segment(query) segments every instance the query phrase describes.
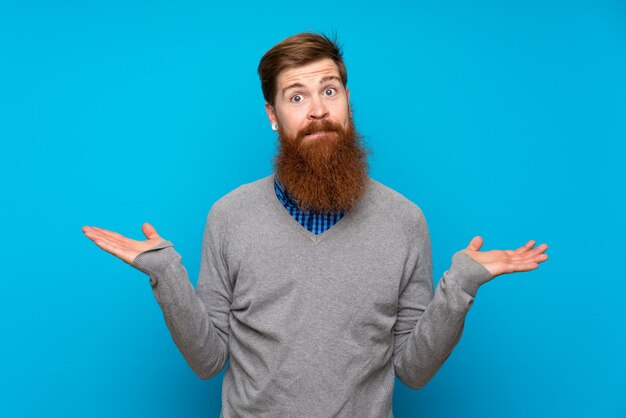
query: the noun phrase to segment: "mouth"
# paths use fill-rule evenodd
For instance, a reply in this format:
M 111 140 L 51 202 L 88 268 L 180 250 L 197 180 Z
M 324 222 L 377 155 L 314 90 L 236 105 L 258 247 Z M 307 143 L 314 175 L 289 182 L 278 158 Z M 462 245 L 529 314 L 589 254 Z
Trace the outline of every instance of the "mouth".
M 324 138 L 330 134 L 334 134 L 336 132 L 332 131 L 317 131 L 310 134 L 305 135 L 305 138 L 312 140 Z

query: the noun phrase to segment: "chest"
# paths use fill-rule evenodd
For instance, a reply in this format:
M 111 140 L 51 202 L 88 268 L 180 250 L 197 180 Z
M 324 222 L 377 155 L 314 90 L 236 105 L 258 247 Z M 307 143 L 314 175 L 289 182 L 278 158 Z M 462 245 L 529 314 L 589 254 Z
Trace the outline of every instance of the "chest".
M 318 333 L 336 335 L 339 330 L 350 333 L 378 335 L 390 333 L 395 321 L 398 304 L 399 285 L 406 262 L 406 248 L 400 241 L 388 236 L 380 236 L 374 231 L 365 231 L 361 234 L 330 236 L 316 244 L 305 236 L 300 239 L 274 232 L 266 235 L 242 236 L 237 245 L 227 256 L 233 292 L 231 311 L 236 320 L 269 332 L 295 332 L 299 329 L 316 329 Z

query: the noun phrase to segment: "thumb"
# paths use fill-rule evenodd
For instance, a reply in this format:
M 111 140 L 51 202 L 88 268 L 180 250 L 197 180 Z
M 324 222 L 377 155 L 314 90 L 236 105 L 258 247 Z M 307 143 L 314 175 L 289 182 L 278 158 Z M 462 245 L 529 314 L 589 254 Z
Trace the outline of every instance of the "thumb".
M 479 236 L 475 236 L 470 242 L 467 248 L 467 249 L 475 251 L 479 251 L 482 246 L 483 242 L 483 238 Z
M 142 230 L 145 236 L 149 239 L 156 239 L 160 238 L 160 237 L 157 232 L 153 226 L 146 222 L 142 226 Z

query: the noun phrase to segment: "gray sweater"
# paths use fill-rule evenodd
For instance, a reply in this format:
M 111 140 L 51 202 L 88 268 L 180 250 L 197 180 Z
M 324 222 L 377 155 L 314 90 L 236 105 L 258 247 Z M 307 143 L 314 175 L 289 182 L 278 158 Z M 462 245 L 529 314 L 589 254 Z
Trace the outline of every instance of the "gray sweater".
M 426 221 L 419 207 L 398 193 L 370 178 L 364 195 L 347 215 L 323 234 L 316 235 L 303 228 L 285 209 L 274 194 L 273 175 L 239 187 L 216 202 L 209 212 L 203 239 L 200 273 L 195 292 L 178 254 L 169 240 L 139 255 L 132 265 L 150 276 L 150 283 L 174 341 L 193 370 L 203 379 L 208 379 L 221 371 L 230 358 L 230 364 L 224 377 L 222 395 L 222 417 L 391 417 L 394 376 L 412 388 L 421 388 L 436 373 L 460 339 L 465 319 L 480 285 L 493 277 L 487 270 L 464 253 L 458 251 L 452 258 L 452 265 L 433 290 L 431 247 Z

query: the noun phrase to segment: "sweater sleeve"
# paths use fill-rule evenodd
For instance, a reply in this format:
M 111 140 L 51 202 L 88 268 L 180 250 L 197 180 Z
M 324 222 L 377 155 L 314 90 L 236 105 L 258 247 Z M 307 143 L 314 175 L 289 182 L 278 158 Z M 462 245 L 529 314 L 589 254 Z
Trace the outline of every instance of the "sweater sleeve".
M 228 321 L 232 291 L 227 278 L 227 270 L 221 252 L 220 240 L 223 235 L 224 226 L 222 217 L 213 209 L 209 212 L 203 237 L 200 273 L 196 290 L 189 281 L 187 272 L 181 261 L 181 257 L 176 251 L 170 241 L 166 241 L 151 249 L 140 253 L 130 265 L 149 275 L 152 289 L 156 299 L 160 306 L 167 326 L 175 343 L 194 372 L 202 379 L 208 379 L 221 371 L 228 360 L 228 340 L 229 328 Z
M 440 368 L 460 339 L 463 329 L 466 316 L 474 300 L 479 286 L 493 278 L 488 270 L 461 251 L 453 255 L 450 270 L 446 270 L 433 293 L 431 242 L 426 222 L 420 210 L 417 233 L 417 242 L 413 241 L 399 296 L 398 314 L 395 327 L 394 366 L 398 378 L 409 387 L 416 389 L 423 387 Z

